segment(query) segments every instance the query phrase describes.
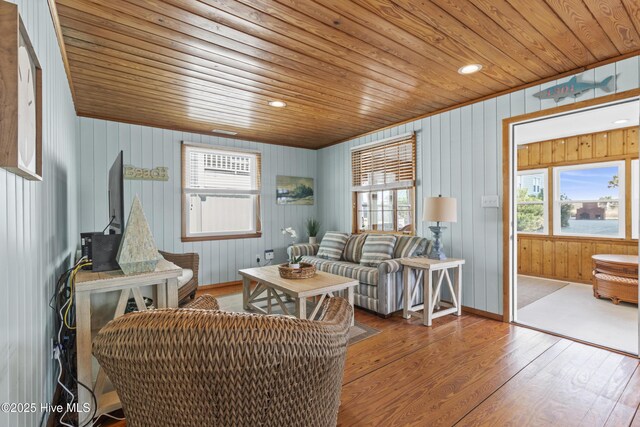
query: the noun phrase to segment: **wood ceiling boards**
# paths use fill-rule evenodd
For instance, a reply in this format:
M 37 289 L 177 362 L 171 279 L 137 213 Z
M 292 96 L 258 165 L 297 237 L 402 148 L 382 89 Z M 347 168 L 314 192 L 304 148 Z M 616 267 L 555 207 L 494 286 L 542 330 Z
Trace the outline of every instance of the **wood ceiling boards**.
M 277 144 L 316 148 L 402 121 L 638 51 L 640 47 L 640 5 L 637 0 L 353 0 L 108 0 L 49 0 L 55 3 L 72 83 L 78 115 L 210 134 L 214 128 L 238 133 L 235 137 Z M 479 73 L 464 76 L 457 73 L 458 67 L 475 63 L 484 65 Z M 285 100 L 287 108 L 269 107 L 269 100 Z

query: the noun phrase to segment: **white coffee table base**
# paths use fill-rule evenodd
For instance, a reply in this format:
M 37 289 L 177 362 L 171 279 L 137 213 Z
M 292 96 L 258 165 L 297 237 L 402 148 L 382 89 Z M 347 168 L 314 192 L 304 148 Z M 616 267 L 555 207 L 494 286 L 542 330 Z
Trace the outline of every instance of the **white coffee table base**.
M 342 293 L 353 308 L 355 287 L 359 282 L 353 279 L 318 271 L 313 278 L 294 280 L 280 277 L 277 265 L 239 270 L 239 272 L 243 279 L 243 306 L 245 310 L 253 310 L 265 314 L 272 314 L 274 304 L 279 306 L 285 315 L 292 315 L 298 318 L 312 320 L 316 319 L 326 298 Z M 285 304 L 285 300 L 294 302 L 295 313 Z M 308 314 L 307 301 L 311 297 L 313 304 Z M 266 301 L 266 307 L 260 307 L 256 303 Z M 251 282 L 257 283 L 256 288 L 251 290 Z
M 289 295 L 283 292 L 279 292 L 263 283 L 258 282 L 254 290 L 248 292 L 248 297 L 244 305 L 244 309 L 259 312 L 265 314 L 272 314 L 274 303 L 281 308 L 283 314 L 297 317 L 303 319 L 314 320 L 317 316 L 326 298 L 334 297 L 334 292 L 331 292 L 319 294 L 312 298 L 313 304 L 310 314 L 307 314 L 307 297 L 297 297 Z M 354 288 L 349 286 L 346 290 L 348 303 L 353 307 L 354 305 Z M 295 312 L 291 312 L 285 303 L 288 300 L 294 300 Z M 266 309 L 255 304 L 255 303 L 267 301 Z

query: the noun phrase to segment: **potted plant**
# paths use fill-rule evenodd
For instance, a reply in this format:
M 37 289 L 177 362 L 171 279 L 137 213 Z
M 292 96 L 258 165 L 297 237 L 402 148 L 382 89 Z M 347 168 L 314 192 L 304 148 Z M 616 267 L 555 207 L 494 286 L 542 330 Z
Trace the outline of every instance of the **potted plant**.
M 317 235 L 319 231 L 320 227 L 320 222 L 313 218 L 309 218 L 306 223 L 307 232 L 309 236 L 309 243 L 312 244 L 316 244 L 317 242 Z
M 289 262 L 289 267 L 295 269 L 300 269 L 301 265 L 300 264 L 302 260 L 302 256 L 298 256 L 296 257 L 292 257 L 292 258 Z

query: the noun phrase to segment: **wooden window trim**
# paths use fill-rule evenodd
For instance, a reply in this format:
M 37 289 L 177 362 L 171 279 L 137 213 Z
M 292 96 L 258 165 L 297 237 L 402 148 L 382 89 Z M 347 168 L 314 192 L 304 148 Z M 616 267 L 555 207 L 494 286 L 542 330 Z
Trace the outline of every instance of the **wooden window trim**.
M 416 137 L 414 132 L 394 137 L 388 138 L 352 148 L 351 155 L 352 189 L 352 233 L 357 234 L 364 233 L 410 235 L 416 235 L 417 228 L 415 188 L 416 176 Z M 402 232 L 398 230 L 397 219 L 398 212 L 397 207 L 397 195 L 393 201 L 393 219 L 394 231 L 380 230 L 359 230 L 358 225 L 358 193 L 381 191 L 397 191 L 399 190 L 408 190 L 411 204 L 412 226 L 411 232 Z M 402 161 L 400 157 L 390 160 L 386 159 L 381 162 L 375 158 L 375 154 L 385 156 L 385 151 L 408 144 L 411 146 L 410 165 Z M 367 185 L 362 185 L 363 174 L 376 172 L 383 174 L 385 181 L 389 172 L 397 172 L 394 181 L 381 184 L 375 184 L 371 182 Z M 365 163 L 362 159 L 368 159 Z
M 511 214 L 512 200 L 511 190 L 513 169 L 517 170 L 516 151 L 512 146 L 511 131 L 513 125 L 520 122 L 598 105 L 602 105 L 620 100 L 640 97 L 640 88 L 630 90 L 570 104 L 542 110 L 535 112 L 509 117 L 502 120 L 502 193 L 503 197 L 502 210 L 502 276 L 503 282 L 502 297 L 502 318 L 504 322 L 511 322 L 513 313 L 512 306 L 511 279 L 513 264 L 511 257 L 513 252 L 513 245 L 517 245 L 517 241 L 512 225 L 514 219 Z M 634 141 L 638 143 L 637 133 Z
M 262 163 L 261 153 L 257 151 L 235 149 L 235 147 L 214 146 L 183 141 L 181 145 L 181 169 L 182 167 L 180 192 L 181 202 L 181 242 L 194 242 L 258 238 L 262 237 L 261 206 L 261 194 L 256 194 L 256 231 L 251 233 L 223 234 L 215 234 L 196 236 L 187 236 L 187 223 L 185 214 L 186 210 L 186 199 L 184 189 L 186 184 L 187 166 L 186 152 L 188 147 L 199 147 L 213 149 L 219 149 L 223 151 L 234 151 L 245 154 L 256 154 L 257 183 L 257 187 L 261 192 L 261 187 L 262 179 L 261 175 Z

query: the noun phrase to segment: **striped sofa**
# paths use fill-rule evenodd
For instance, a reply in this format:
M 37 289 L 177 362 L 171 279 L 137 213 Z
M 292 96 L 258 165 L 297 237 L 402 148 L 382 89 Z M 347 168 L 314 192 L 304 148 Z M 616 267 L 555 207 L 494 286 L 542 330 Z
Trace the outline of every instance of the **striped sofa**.
M 402 266 L 397 258 L 381 262 L 376 268 L 342 260 L 337 261 L 321 258 L 317 256 L 319 245 L 315 244 L 296 244 L 289 247 L 287 251 L 290 258 L 294 256 L 302 256 L 302 262 L 314 264 L 318 270 L 350 278 L 356 279 L 360 282 L 355 291 L 355 305 L 375 312 L 381 315 L 386 316 L 402 308 L 403 286 Z M 414 304 L 422 303 L 423 299 L 422 289 L 420 288 L 416 297 L 419 301 L 414 301 Z M 430 242 L 426 239 L 421 246 L 426 254 Z M 413 256 L 423 255 L 421 253 L 417 253 Z

